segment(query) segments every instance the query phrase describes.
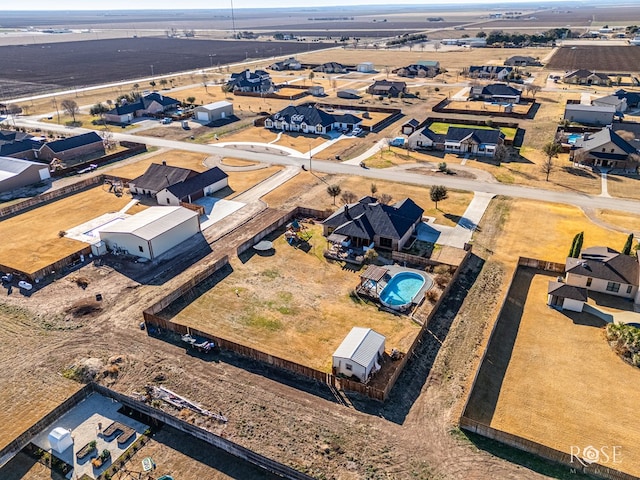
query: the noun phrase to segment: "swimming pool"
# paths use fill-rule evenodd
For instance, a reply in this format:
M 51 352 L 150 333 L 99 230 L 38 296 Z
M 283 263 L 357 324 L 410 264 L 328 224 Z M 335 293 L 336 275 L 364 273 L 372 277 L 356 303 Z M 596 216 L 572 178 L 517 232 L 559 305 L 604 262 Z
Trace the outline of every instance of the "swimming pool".
M 426 282 L 424 277 L 417 273 L 405 271 L 395 274 L 389 281 L 385 287 L 381 292 L 379 296 L 381 303 L 391 308 L 398 309 L 410 304 Z
M 572 133 L 574 134 L 569 134 L 568 137 L 567 142 L 572 145 L 576 143 L 577 140 L 582 138 L 583 136 L 582 134 L 578 134 Z

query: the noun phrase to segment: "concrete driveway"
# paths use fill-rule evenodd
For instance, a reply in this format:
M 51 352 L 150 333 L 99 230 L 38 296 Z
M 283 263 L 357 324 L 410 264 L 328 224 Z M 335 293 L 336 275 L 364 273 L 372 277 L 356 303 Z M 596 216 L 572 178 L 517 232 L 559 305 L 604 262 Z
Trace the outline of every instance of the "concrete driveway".
M 490 193 L 479 192 L 475 192 L 474 197 L 455 227 L 445 226 L 430 222 L 423 222 L 417 226 L 416 231 L 418 240 L 450 246 L 458 248 L 463 248 L 465 244 L 470 242 L 473 234 L 476 229 L 490 202 L 494 195 Z

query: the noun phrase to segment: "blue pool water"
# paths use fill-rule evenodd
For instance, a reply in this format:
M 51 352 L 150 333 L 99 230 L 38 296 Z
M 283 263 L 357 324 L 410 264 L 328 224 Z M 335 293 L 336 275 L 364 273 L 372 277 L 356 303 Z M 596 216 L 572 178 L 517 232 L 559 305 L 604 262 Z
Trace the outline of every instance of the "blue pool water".
M 425 279 L 419 274 L 411 272 L 400 272 L 392 277 L 380 294 L 380 299 L 382 303 L 388 306 L 395 307 L 403 306 L 409 304 L 420 290 L 425 283 Z
M 581 134 L 570 134 L 569 133 L 567 142 L 572 145 L 575 144 L 578 139 L 582 138 L 583 135 Z

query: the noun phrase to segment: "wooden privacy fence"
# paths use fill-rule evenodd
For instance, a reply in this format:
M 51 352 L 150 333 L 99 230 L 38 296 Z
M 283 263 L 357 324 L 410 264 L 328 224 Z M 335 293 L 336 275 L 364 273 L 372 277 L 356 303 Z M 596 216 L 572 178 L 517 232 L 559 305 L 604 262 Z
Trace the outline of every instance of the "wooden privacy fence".
M 513 274 L 498 314 L 497 319 L 493 326 L 474 376 L 459 423 L 460 428 L 503 443 L 510 446 L 558 463 L 565 465 L 572 469 L 588 474 L 612 480 L 630 480 L 638 478 L 605 466 L 594 463 L 585 466 L 569 454 L 554 449 L 533 441 L 505 432 L 498 430 L 467 416 L 469 411 L 469 404 L 483 365 L 487 357 L 496 332 L 499 320 L 510 296 L 509 294 L 511 290 L 519 268 L 524 267 L 539 269 L 554 273 L 564 272 L 564 264 L 560 264 L 543 260 L 522 257 L 518 258 L 518 265 Z
M 548 271 L 556 273 L 560 273 L 564 274 L 565 270 L 565 264 L 556 263 L 554 262 L 524 257 L 519 257 L 518 262 L 518 266 L 524 266 L 537 269 Z
M 49 192 L 47 192 L 6 207 L 0 208 L 0 219 L 21 213 L 35 207 L 83 190 L 96 185 L 101 184 L 103 181 L 101 174 L 78 182 Z
M 541 444 L 491 427 L 464 416 L 460 418 L 459 426 L 463 429 L 500 442 L 510 446 L 566 466 L 570 469 L 579 472 L 590 475 L 594 475 L 602 478 L 614 480 L 637 480 L 637 477 L 598 463 L 584 464 L 578 459 L 578 455 L 572 455 Z
M 49 427 L 63 415 L 95 392 L 103 396 L 114 400 L 128 408 L 157 421 L 170 426 L 244 461 L 248 462 L 262 469 L 290 480 L 311 480 L 311 477 L 288 466 L 250 450 L 229 440 L 177 418 L 170 414 L 95 383 L 91 383 L 86 385 L 37 422 L 6 446 L 0 452 L 0 468 L 4 465 L 20 451 L 36 436 Z
M 342 389 L 357 392 L 377 400 L 385 401 L 403 369 L 428 327 L 431 320 L 437 311 L 443 299 L 457 279 L 462 267 L 470 257 L 470 251 L 467 251 L 462 261 L 454 273 L 450 282 L 434 306 L 408 351 L 383 389 L 344 378 L 338 378 L 329 373 L 320 371 L 295 362 L 290 361 L 209 333 L 199 331 L 173 322 L 162 315 L 163 311 L 178 300 L 185 301 L 196 297 L 200 285 L 215 275 L 228 264 L 228 256 L 223 257 L 206 270 L 196 275 L 153 305 L 143 311 L 144 320 L 147 327 L 151 326 L 180 335 L 190 333 L 216 343 L 220 348 L 312 379 L 335 387 L 338 383 Z M 280 228 L 295 217 L 325 218 L 333 212 L 302 207 L 296 207 L 280 217 L 251 238 L 237 247 L 237 255 L 242 254 L 266 236 Z M 439 262 L 430 262 L 430 266 Z
M 262 469 L 290 480 L 313 480 L 311 477 L 288 466 L 257 453 L 207 430 L 200 428 L 163 411 L 97 384 L 91 384 L 92 390 L 106 397 L 114 399 L 126 407 L 187 434 L 242 460 L 246 461 Z
M 413 255 L 402 252 L 393 251 L 391 255 L 392 260 L 399 262 L 404 262 L 424 267 L 440 265 L 444 265 L 458 267 L 457 265 L 452 265 L 448 264 L 438 261 L 423 257 Z
M 147 147 L 146 144 L 142 144 L 130 142 L 121 142 L 121 146 L 126 147 L 126 150 L 103 156 L 99 158 L 83 162 L 64 169 L 58 170 L 51 172 L 51 177 L 62 177 L 67 175 L 76 173 L 84 168 L 88 167 L 93 164 L 94 165 L 100 166 L 135 155 L 139 153 L 147 151 Z

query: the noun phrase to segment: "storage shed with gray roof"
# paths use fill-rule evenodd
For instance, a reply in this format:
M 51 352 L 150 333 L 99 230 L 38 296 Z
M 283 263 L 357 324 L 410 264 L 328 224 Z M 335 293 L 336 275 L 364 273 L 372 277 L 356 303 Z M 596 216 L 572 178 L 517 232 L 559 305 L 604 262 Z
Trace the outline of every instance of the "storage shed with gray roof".
M 380 370 L 380 362 L 384 354 L 385 346 L 385 337 L 369 328 L 357 327 L 353 327 L 333 354 L 333 373 L 336 375 L 343 375 L 347 377 L 357 377 L 361 382 L 366 383 L 376 371 Z

